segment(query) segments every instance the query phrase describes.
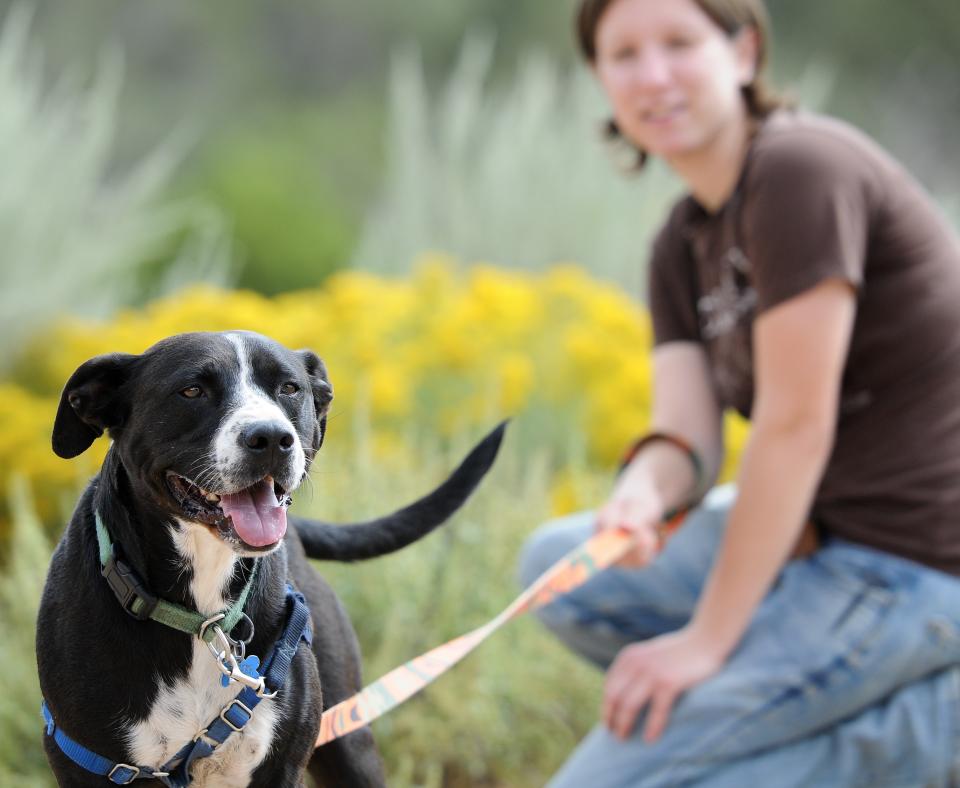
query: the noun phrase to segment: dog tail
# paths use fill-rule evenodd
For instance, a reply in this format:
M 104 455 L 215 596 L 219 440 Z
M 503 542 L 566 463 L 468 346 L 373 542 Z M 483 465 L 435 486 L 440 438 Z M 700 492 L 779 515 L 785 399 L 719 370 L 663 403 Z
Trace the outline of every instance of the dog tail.
M 293 523 L 309 558 L 347 562 L 372 558 L 395 551 L 417 540 L 443 523 L 464 503 L 491 467 L 500 447 L 507 422 L 502 422 L 475 446 L 451 475 L 435 490 L 411 504 L 389 515 L 366 522 L 347 525 L 336 525 L 313 520 L 295 519 Z

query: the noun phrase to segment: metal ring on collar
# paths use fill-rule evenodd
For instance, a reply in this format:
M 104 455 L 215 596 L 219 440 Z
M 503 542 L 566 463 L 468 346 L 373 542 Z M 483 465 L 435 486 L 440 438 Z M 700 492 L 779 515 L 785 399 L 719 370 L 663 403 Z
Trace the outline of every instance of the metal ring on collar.
M 107 776 L 110 781 L 120 785 L 127 785 L 136 780 L 140 773 L 140 767 L 122 763 L 117 763 L 111 770 Z M 115 779 L 115 775 L 117 771 L 123 769 L 129 770 L 130 774 L 126 780 L 122 781 Z
M 212 625 L 225 619 L 226 615 L 223 613 L 219 613 L 204 621 L 199 628 L 197 635 L 201 640 L 205 640 L 206 630 Z
M 255 632 L 255 628 L 253 623 L 249 616 L 244 611 L 228 636 L 233 642 L 240 644 L 248 644 L 253 638 Z M 248 627 L 248 633 L 246 637 L 239 637 L 232 634 L 240 624 L 245 622 Z

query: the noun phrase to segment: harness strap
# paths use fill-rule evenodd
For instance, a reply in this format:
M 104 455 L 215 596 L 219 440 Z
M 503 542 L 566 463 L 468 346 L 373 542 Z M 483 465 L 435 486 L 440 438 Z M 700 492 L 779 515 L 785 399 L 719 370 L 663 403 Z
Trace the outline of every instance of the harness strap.
M 250 721 L 253 711 L 265 696 L 258 695 L 251 687 L 245 687 L 207 727 L 205 732 L 167 763 L 163 768 L 170 768 L 183 753 L 183 759 L 171 773 L 173 788 L 183 788 L 189 784 L 189 773 L 194 762 L 209 756 L 235 732 L 239 732 Z M 302 594 L 296 591 L 288 584 L 286 588 L 287 622 L 281 635 L 264 660 L 263 675 L 267 690 L 272 694 L 281 688 L 301 640 L 310 645 L 312 641 L 312 631 L 309 609 Z
M 45 700 L 41 704 L 41 711 L 45 721 L 47 735 L 53 735 L 55 741 L 63 753 L 75 763 L 90 772 L 106 777 L 116 785 L 127 785 L 138 779 L 160 779 L 165 781 L 167 773 L 159 770 L 155 771 L 147 767 L 141 767 L 115 762 L 94 753 L 78 743 L 57 727 Z
M 209 619 L 197 612 L 155 596 L 147 590 L 145 584 L 133 568 L 118 557 L 113 543 L 99 513 L 95 512 L 96 533 L 103 576 L 125 611 L 139 620 L 150 619 L 181 632 L 198 636 L 207 643 L 211 643 L 216 634 L 211 627 L 204 626 Z M 229 633 L 240 620 L 260 562 L 256 561 L 251 575 L 235 602 L 221 614 L 223 619 L 217 622 L 222 631 Z
M 115 784 L 126 785 L 138 779 L 158 779 L 171 788 L 185 788 L 191 781 L 190 770 L 194 762 L 210 755 L 235 732 L 241 732 L 251 719 L 253 710 L 265 697 L 272 697 L 282 687 L 301 639 L 309 645 L 312 641 L 312 631 L 309 611 L 303 596 L 288 584 L 286 588 L 287 619 L 283 631 L 266 658 L 264 678 L 269 694 L 260 695 L 250 687 L 244 687 L 194 741 L 189 742 L 158 770 L 145 767 L 113 762 L 82 746 L 57 727 L 44 700 L 41 709 L 46 725 L 46 734 L 53 735 L 56 743 L 69 758 L 87 771 L 107 777 Z

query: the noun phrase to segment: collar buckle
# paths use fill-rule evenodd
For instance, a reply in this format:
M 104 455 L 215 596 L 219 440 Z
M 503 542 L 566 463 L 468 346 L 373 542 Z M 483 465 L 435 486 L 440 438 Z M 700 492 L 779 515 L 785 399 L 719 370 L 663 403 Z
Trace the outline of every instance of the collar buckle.
M 132 567 L 116 557 L 115 552 L 111 550 L 111 554 L 101 571 L 102 575 L 125 611 L 134 618 L 140 620 L 147 620 L 157 606 L 158 598 L 145 589 L 143 582 Z

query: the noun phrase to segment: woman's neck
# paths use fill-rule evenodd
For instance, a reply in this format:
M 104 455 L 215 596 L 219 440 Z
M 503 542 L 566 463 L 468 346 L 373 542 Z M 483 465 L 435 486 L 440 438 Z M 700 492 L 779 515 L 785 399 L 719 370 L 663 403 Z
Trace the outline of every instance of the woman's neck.
M 737 186 L 753 134 L 755 122 L 745 111 L 733 122 L 729 123 L 705 146 L 691 153 L 668 159 L 667 163 L 686 183 L 694 198 L 710 213 L 715 213 L 725 204 Z

